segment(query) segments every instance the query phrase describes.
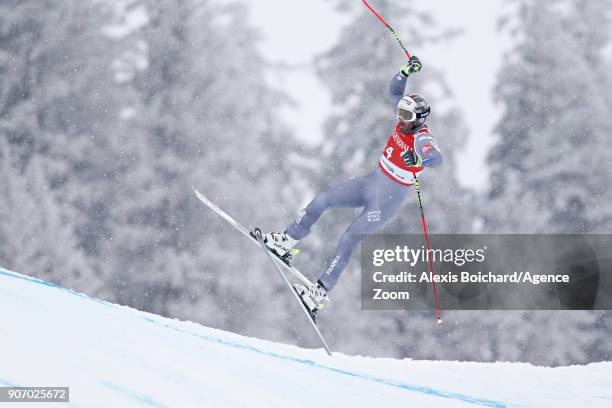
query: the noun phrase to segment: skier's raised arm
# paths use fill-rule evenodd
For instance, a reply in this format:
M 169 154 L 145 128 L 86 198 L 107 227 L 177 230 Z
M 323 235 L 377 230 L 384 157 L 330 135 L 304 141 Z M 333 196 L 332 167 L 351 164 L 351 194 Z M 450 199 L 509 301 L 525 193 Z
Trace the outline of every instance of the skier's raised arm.
M 422 65 L 417 56 L 411 56 L 408 63 L 401 67 L 400 71 L 394 76 L 389 85 L 389 93 L 391 100 L 393 112 L 395 115 L 397 108 L 397 106 L 404 94 L 407 78 L 411 75 L 421 70 Z
M 426 118 L 429 114 L 429 105 L 425 99 L 419 95 L 404 95 L 407 78 L 411 75 L 421 70 L 422 66 L 420 61 L 416 56 L 412 56 L 408 61 L 393 78 L 389 85 L 389 92 L 391 99 L 394 114 L 398 114 L 398 109 L 402 109 L 415 112 L 418 119 L 414 122 L 415 118 L 406 118 L 407 123 L 415 129 L 419 129 L 423 124 Z M 428 130 L 426 131 L 417 131 L 414 135 L 414 150 L 407 150 L 402 153 L 402 158 L 407 166 L 428 167 L 435 167 L 443 163 L 443 157 L 436 141 Z

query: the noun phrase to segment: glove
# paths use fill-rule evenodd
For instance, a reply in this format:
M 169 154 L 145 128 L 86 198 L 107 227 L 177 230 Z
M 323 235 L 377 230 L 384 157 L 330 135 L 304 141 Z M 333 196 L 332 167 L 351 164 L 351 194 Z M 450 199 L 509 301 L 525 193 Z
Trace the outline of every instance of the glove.
M 418 57 L 414 56 L 411 56 L 406 64 L 401 67 L 400 72 L 407 77 L 413 74 L 418 72 L 422 69 L 422 65 Z
M 404 162 L 407 166 L 417 167 L 421 167 L 423 165 L 423 161 L 422 157 L 417 154 L 414 150 L 410 149 L 407 150 L 401 153 L 401 156 Z

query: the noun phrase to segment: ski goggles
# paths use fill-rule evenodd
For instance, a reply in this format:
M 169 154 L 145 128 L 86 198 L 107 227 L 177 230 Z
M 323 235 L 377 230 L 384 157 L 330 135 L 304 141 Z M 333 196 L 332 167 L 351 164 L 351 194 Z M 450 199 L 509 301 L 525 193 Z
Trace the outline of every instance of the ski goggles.
M 398 119 L 407 122 L 415 121 L 417 119 L 417 115 L 416 112 L 411 111 L 401 108 L 399 108 L 397 114 Z

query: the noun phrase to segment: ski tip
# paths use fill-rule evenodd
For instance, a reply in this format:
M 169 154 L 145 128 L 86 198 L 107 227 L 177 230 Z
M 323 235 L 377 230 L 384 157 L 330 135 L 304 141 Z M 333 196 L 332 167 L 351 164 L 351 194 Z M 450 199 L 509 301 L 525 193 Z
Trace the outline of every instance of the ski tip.
M 194 184 L 193 186 L 192 184 L 192 190 L 197 197 L 203 196 L 202 195 L 197 189 Z

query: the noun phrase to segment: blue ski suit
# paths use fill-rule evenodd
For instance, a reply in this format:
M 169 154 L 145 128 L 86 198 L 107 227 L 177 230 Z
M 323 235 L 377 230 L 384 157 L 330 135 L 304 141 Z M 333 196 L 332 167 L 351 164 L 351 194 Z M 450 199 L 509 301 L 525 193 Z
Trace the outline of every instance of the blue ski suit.
M 398 174 L 405 170 L 384 168 L 386 165 L 393 166 L 391 162 L 385 159 L 385 151 L 378 166 L 367 176 L 349 178 L 319 194 L 303 209 L 299 213 L 297 217 L 286 229 L 289 236 L 297 240 L 302 240 L 310 233 L 311 228 L 325 210 L 331 208 L 364 208 L 341 236 L 334 256 L 329 260 L 318 282 L 328 291 L 334 287 L 340 275 L 347 265 L 353 249 L 361 240 L 364 234 L 371 234 L 383 227 L 400 209 L 410 184 Z M 413 130 L 410 138 L 411 147 L 423 157 L 423 164 L 417 171 L 421 171 L 423 167 L 433 167 L 442 163 L 442 154 L 425 125 Z M 407 77 L 399 72 L 389 83 L 389 91 L 392 101 L 393 114 L 396 115 L 397 105 L 404 94 Z M 397 139 L 407 136 L 403 134 L 398 136 L 399 126 L 396 126 L 396 130 L 387 144 L 394 142 L 391 138 L 395 137 L 395 141 L 401 144 Z M 388 159 L 392 159 L 389 146 L 386 150 Z M 403 147 L 408 148 L 404 142 Z

